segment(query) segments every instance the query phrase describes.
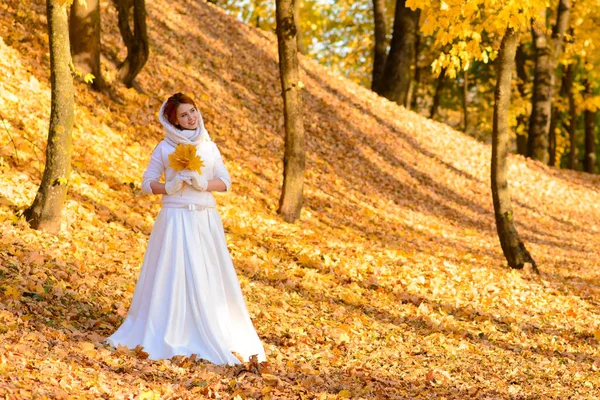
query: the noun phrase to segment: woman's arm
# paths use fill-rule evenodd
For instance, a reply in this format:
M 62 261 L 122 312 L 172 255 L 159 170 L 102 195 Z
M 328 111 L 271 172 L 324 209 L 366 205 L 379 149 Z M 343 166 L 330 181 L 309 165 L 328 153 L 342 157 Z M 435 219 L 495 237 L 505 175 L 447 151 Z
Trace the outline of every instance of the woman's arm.
M 212 190 L 209 188 L 214 187 L 213 191 L 229 191 L 231 186 L 231 178 L 226 167 L 224 163 L 218 147 L 214 144 L 215 153 L 215 157 L 216 157 L 214 166 L 213 175 L 216 179 L 209 181 L 209 185 L 207 190 Z M 215 181 L 220 181 L 213 184 L 210 184 Z
M 227 188 L 225 183 L 220 179 L 211 179 L 213 180 L 208 180 L 208 185 L 206 191 L 210 192 L 214 191 L 219 192 L 223 192 L 227 191 Z
M 159 182 L 164 170 L 164 166 L 162 162 L 160 144 L 155 147 L 152 153 L 149 164 L 143 175 L 141 188 L 143 193 L 150 194 L 165 194 L 164 185 Z
M 209 192 L 215 191 L 222 192 L 226 191 L 226 186 L 224 182 L 220 179 L 213 179 L 208 181 L 208 185 L 206 191 Z M 167 194 L 165 188 L 165 184 L 158 182 L 154 181 L 149 183 L 153 194 Z
M 149 184 L 153 194 L 167 194 L 165 189 L 165 185 L 162 183 L 155 181 L 153 181 Z
M 143 176 L 142 185 L 142 192 L 149 194 L 166 194 L 165 184 L 159 182 L 164 170 L 164 166 L 162 162 L 161 153 L 158 145 L 153 152 L 149 165 Z M 225 167 L 218 149 L 216 149 L 217 157 L 215 168 L 215 179 L 208 180 L 207 192 L 223 192 L 229 190 L 230 178 L 227 169 Z

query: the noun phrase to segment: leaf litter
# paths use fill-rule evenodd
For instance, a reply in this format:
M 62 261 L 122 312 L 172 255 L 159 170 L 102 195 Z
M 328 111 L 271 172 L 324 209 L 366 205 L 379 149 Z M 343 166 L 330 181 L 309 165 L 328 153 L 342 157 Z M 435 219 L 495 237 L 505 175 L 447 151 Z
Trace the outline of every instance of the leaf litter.
M 237 22 L 212 5 L 199 2 L 157 0 L 147 4 L 152 56 L 137 79 L 145 94 L 117 85 L 111 57 L 124 59 L 113 6 L 103 1 L 103 71 L 123 106 L 77 83 L 73 167 L 61 234 L 55 237 L 28 228 L 17 212 L 33 202 L 42 171 L 50 105 L 48 44 L 43 4 L 9 0 L 0 4 L 0 17 L 9 24 L 0 25 L 0 116 L 8 129 L 0 129 L 0 393 L 9 398 L 295 398 L 318 399 L 351 398 L 515 398 L 596 398 L 600 385 L 599 318 L 600 177 L 553 169 L 515 155 L 510 157 L 510 184 L 517 227 L 543 274 L 508 270 L 496 236 L 489 186 L 490 147 L 387 101 L 301 56 L 307 140 L 305 203 L 300 221 L 289 226 L 275 214 L 282 177 L 283 119 L 278 75 L 276 37 Z M 152 362 L 143 349 L 111 348 L 102 343 L 122 322 L 130 303 L 150 230 L 160 206 L 158 197 L 140 195 L 140 177 L 162 133 L 155 115 L 164 99 L 176 91 L 187 91 L 198 101 L 208 130 L 219 146 L 235 183 L 231 193 L 217 196 L 231 252 L 251 315 L 267 352 L 268 363 L 249 362 L 237 367 L 218 367 L 192 356 Z

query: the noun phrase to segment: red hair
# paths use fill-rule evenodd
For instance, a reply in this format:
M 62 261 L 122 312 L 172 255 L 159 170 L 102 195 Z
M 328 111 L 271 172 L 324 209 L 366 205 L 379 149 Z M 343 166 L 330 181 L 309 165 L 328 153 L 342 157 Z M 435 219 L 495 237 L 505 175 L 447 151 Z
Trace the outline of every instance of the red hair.
M 168 98 L 164 108 L 164 114 L 168 121 L 177 128 L 181 129 L 178 123 L 177 114 L 177 108 L 182 104 L 190 104 L 197 108 L 195 102 L 188 96 L 181 93 L 177 93 Z

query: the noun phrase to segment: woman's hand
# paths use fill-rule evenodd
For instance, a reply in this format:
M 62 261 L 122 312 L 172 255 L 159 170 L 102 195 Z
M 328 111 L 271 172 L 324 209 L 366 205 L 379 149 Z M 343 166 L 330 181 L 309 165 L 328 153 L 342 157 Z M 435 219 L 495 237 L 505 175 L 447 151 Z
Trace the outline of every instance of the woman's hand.
M 164 187 L 166 194 L 171 195 L 175 193 L 176 193 L 182 189 L 184 181 L 186 181 L 186 179 L 184 179 L 177 174 L 171 180 L 166 182 L 164 186 Z
M 208 180 L 204 176 L 197 172 L 188 170 L 183 170 L 177 175 L 183 180 L 191 184 L 192 187 L 197 190 L 203 192 L 207 190 L 208 184 Z

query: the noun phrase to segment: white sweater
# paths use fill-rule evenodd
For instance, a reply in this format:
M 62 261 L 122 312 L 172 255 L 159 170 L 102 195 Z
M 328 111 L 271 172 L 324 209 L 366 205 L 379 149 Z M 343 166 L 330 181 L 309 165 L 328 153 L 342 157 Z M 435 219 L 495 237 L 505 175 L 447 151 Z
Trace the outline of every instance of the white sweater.
M 170 180 L 178 173 L 169 166 L 170 162 L 167 156 L 176 150 L 174 146 L 163 140 L 157 145 L 152 154 L 150 162 L 143 176 L 142 183 L 142 192 L 149 194 L 153 194 L 152 190 L 150 186 L 150 182 L 159 182 L 162 175 L 165 174 L 165 182 Z M 201 170 L 203 175 L 207 180 L 216 179 L 220 179 L 226 184 L 226 190 L 229 190 L 231 185 L 231 178 L 224 164 L 220 153 L 215 143 L 211 141 L 201 141 L 197 146 L 197 153 L 203 160 L 204 166 Z M 163 206 L 181 206 L 192 204 L 214 207 L 217 204 L 211 192 L 201 192 L 195 189 L 191 185 L 185 184 L 183 189 L 172 195 L 163 194 L 162 201 Z

